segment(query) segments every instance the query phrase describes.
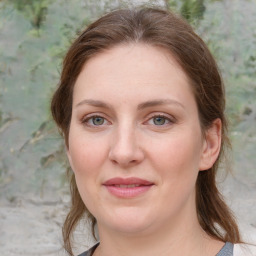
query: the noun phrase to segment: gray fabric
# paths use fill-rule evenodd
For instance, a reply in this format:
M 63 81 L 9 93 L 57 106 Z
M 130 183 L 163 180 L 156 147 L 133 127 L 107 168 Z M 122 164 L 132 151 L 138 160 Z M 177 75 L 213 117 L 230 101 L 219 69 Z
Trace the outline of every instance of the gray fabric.
M 233 252 L 234 244 L 230 243 L 231 242 L 226 242 L 222 249 L 220 251 L 216 256 L 233 256 Z
M 234 245 L 232 243 L 226 242 L 225 244 L 216 256 L 233 256 L 233 251 Z M 92 256 L 93 254 L 93 253 L 99 244 L 97 244 L 95 245 L 87 251 L 77 256 Z
M 98 242 L 97 244 L 96 244 L 87 251 L 82 253 L 83 254 L 77 255 L 80 256 L 92 256 L 93 254 L 93 253 L 99 244 Z

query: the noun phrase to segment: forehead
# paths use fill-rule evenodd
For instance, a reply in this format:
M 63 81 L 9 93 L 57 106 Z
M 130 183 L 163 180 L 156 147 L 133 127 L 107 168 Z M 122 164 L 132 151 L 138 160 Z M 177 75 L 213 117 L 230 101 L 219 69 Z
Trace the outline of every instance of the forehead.
M 165 65 L 165 69 L 163 71 L 171 66 L 179 75 L 185 79 L 188 79 L 185 73 L 180 66 L 171 52 L 164 48 L 159 46 L 153 46 L 149 44 L 141 43 L 131 43 L 129 44 L 123 44 L 117 45 L 109 49 L 104 50 L 100 52 L 88 60 L 84 65 L 81 72 L 88 73 L 92 70 L 102 71 L 107 72 L 111 75 L 113 73 L 122 72 L 131 74 L 132 71 L 138 71 L 134 74 L 142 73 L 142 67 L 144 71 L 150 71 L 154 70 L 153 74 L 157 75 L 157 74 L 161 75 L 160 72 Z M 117 69 L 112 69 L 112 64 L 119 68 Z
M 104 97 L 108 95 L 109 91 L 114 92 L 115 95 L 134 98 L 134 93 L 143 96 L 154 96 L 151 94 L 167 94 L 174 95 L 179 98 L 183 94 L 191 94 L 192 91 L 189 79 L 176 60 L 166 49 L 145 44 L 128 44 L 126 45 L 119 45 L 108 50 L 106 50 L 98 54 L 87 61 L 77 79 L 74 90 L 74 101 L 79 101 L 83 96 L 93 97 L 104 93 Z

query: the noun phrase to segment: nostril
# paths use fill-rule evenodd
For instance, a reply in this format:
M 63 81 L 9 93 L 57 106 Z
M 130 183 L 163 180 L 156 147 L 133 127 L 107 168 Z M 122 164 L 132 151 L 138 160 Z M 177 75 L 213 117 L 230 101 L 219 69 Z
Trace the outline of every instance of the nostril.
M 114 154 L 110 155 L 110 160 L 113 164 L 118 165 L 125 167 L 132 165 L 138 164 L 141 160 L 142 159 L 141 157 L 137 157 L 136 154 L 124 155 L 112 155 Z
M 117 136 L 113 139 L 113 143 L 110 147 L 109 156 L 109 160 L 114 164 L 118 164 L 122 166 L 126 166 L 138 164 L 140 162 L 144 159 L 144 154 L 140 147 L 137 144 L 135 139 L 131 134 L 129 135 L 122 133 L 121 135 Z

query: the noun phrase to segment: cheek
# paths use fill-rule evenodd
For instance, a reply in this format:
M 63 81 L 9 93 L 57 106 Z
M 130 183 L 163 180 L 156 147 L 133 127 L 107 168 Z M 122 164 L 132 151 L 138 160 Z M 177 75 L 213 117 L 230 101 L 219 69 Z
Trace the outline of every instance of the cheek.
M 103 142 L 94 138 L 93 140 L 88 136 L 74 136 L 71 132 L 69 140 L 69 156 L 72 168 L 74 172 L 77 185 L 79 192 L 84 203 L 89 210 L 94 216 L 95 202 L 99 202 L 100 198 L 98 196 L 97 190 L 100 183 L 100 179 L 102 172 L 107 150 Z
M 94 138 L 92 139 L 88 136 L 77 136 L 79 137 L 72 136 L 71 132 L 69 140 L 69 156 L 70 160 L 73 170 L 76 174 L 81 176 L 86 175 L 86 176 L 96 174 L 103 162 L 107 154 L 106 144 L 102 140 L 98 140 Z
M 199 168 L 198 166 L 200 154 L 200 139 L 194 139 L 193 136 L 179 136 L 177 135 L 172 138 L 167 140 L 160 144 L 151 151 L 151 162 L 155 164 L 154 169 L 159 173 L 159 182 L 161 190 L 161 195 L 158 199 L 160 203 L 165 205 L 165 211 L 168 218 L 170 211 L 173 215 L 175 211 L 177 214 L 181 208 L 189 201 L 193 204 L 194 200 L 193 196 Z
M 199 162 L 201 149 L 201 145 L 200 134 L 197 138 L 196 135 L 191 132 L 182 132 L 180 133 L 174 134 L 160 143 L 151 148 L 151 153 L 150 153 L 152 161 L 155 165 L 155 167 L 167 180 L 171 180 L 173 182 L 183 183 L 187 181 L 191 176 L 195 177 L 197 175 L 199 168 Z

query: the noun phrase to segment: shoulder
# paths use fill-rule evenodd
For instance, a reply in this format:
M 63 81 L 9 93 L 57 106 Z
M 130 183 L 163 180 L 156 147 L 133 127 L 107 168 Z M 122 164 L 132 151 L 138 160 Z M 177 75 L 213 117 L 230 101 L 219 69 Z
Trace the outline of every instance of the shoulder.
M 256 245 L 254 246 L 255 245 L 241 244 L 235 244 L 234 247 L 234 256 L 255 256 L 256 254 Z

